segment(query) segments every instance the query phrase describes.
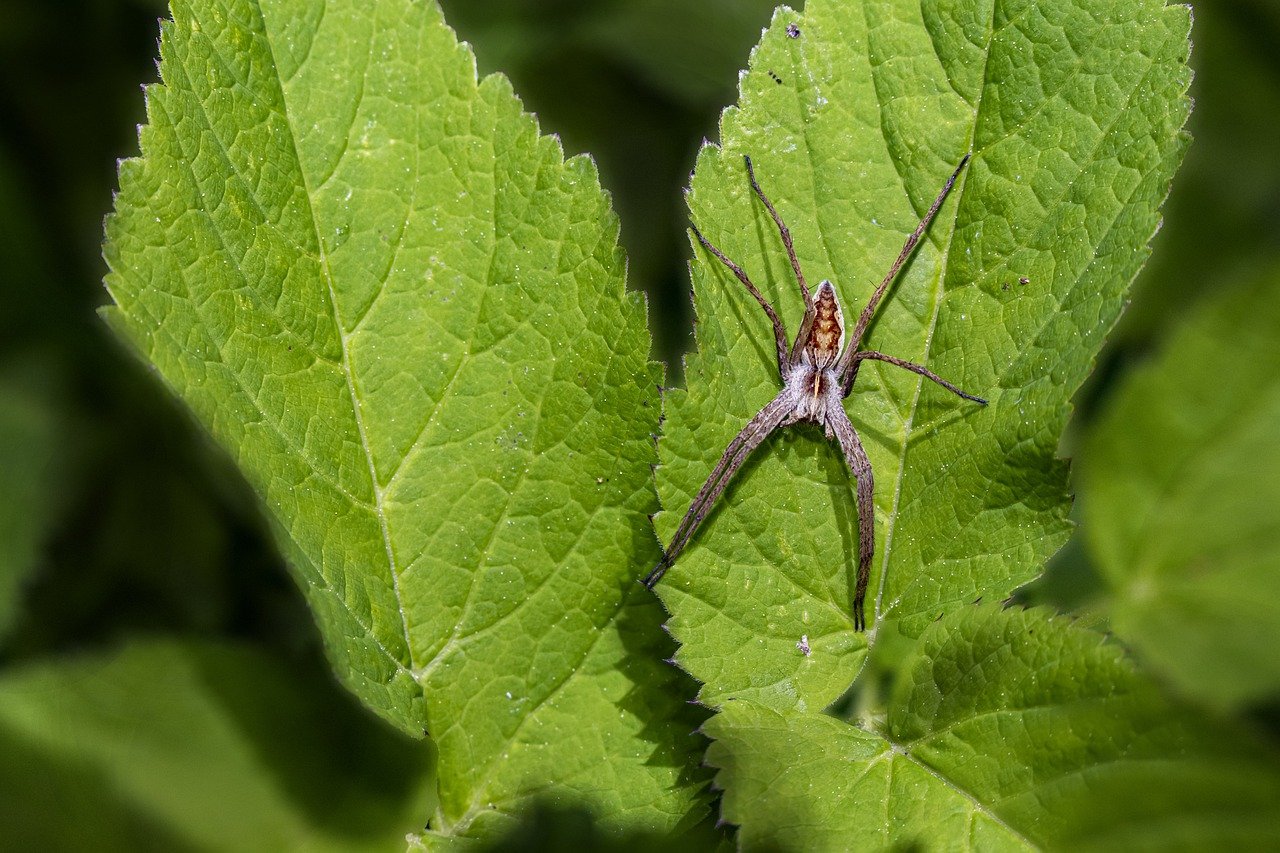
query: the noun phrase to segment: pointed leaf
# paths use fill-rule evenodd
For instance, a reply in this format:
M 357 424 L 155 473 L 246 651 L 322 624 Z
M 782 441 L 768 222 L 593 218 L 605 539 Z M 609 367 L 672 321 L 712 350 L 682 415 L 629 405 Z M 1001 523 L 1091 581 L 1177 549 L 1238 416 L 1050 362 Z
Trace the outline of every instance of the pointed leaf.
M 409 733 L 429 732 L 439 746 L 440 808 L 431 830 L 450 835 L 479 831 L 517 810 L 531 792 L 589 801 L 609 821 L 669 829 L 691 814 L 700 785 L 689 767 L 701 745 L 662 657 L 657 607 L 634 591 L 634 579 L 657 552 L 645 517 L 654 509 L 650 480 L 660 370 L 649 360 L 643 301 L 625 293 L 616 224 L 589 159 L 565 160 L 556 140 L 542 135 L 499 75 L 477 81 L 473 56 L 444 24 L 436 4 L 400 0 L 312 3 L 184 0 L 162 32 L 162 86 L 150 87 L 141 158 L 122 164 L 120 197 L 107 231 L 112 317 L 232 455 L 261 495 L 322 629 L 338 674 L 368 705 Z
M 792 428 L 758 450 L 662 586 L 682 665 L 704 683 L 701 698 L 714 706 L 734 695 L 776 707 L 819 709 L 844 692 L 874 643 L 886 665 L 939 614 L 982 597 L 1001 599 L 1035 574 L 1068 535 L 1066 465 L 1054 455 L 1071 399 L 1120 309 L 1126 287 L 1143 261 L 1172 172 L 1185 146 L 1188 10 L 1149 0 L 929 0 L 813 0 L 802 15 L 783 8 L 753 54 L 739 103 L 721 119 L 722 148 L 703 148 L 689 203 L 700 230 L 752 276 L 795 332 L 803 307 L 777 231 L 749 188 L 741 156 L 751 155 L 762 185 L 788 223 L 808 280 L 833 280 L 849 326 L 962 155 L 974 155 L 925 239 L 881 307 L 864 346 L 921 363 L 992 404 L 981 409 L 906 371 L 879 362 L 865 365 L 845 406 L 867 449 L 875 475 L 876 557 L 871 571 L 867 634 L 854 633 L 850 612 L 856 560 L 856 515 L 850 472 L 836 449 L 814 428 Z M 658 531 L 666 542 L 728 441 L 779 389 L 769 325 L 742 285 L 700 248 L 694 262 L 699 352 L 688 361 L 687 390 L 670 394 L 660 449 Z

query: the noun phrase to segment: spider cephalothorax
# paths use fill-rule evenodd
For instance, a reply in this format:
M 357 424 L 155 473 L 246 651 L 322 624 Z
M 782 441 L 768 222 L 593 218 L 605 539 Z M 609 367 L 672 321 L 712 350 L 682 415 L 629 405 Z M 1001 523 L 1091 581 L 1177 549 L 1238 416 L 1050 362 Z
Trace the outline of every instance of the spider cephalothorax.
M 987 401 L 964 392 L 922 366 L 872 350 L 858 349 L 876 307 L 942 204 L 968 159 L 967 154 L 955 169 L 861 313 L 847 343 L 843 316 L 834 286 L 826 279 L 811 293 L 803 275 L 787 228 L 756 180 L 750 158 L 744 158 L 751 186 L 777 225 L 806 306 L 800 328 L 790 348 L 779 315 L 740 268 L 693 227 L 693 231 L 700 243 L 734 273 L 766 312 L 773 326 L 782 390 L 731 441 L 682 520 L 661 561 L 642 582 L 651 589 L 672 565 L 746 458 L 773 430 L 805 420 L 822 425 L 828 439 L 836 439 L 856 480 L 859 527 L 859 559 L 853 611 L 855 631 L 865 630 L 864 601 L 874 549 L 873 473 L 864 448 L 842 405 L 851 390 L 862 360 L 879 360 L 907 369 L 933 381 L 961 397 L 985 405 Z

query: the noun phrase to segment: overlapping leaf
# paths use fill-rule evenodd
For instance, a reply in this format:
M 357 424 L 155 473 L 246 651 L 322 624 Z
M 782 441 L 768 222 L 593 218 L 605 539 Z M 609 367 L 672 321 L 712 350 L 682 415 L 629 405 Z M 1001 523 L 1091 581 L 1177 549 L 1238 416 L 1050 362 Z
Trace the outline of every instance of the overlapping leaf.
M 1280 453 L 1280 352 L 1275 341 L 1280 325 L 1280 275 L 1273 271 L 1207 300 L 1165 344 L 1162 357 L 1136 371 L 1094 427 L 1083 453 L 1080 479 L 1087 539 L 1113 592 L 1109 611 L 1114 629 L 1141 652 L 1143 657 L 1198 700 L 1223 708 L 1280 695 L 1280 653 L 1273 640 L 1280 630 Z
M 722 768 L 716 783 L 725 788 L 724 817 L 740 825 L 743 847 L 783 846 L 800 837 L 806 850 L 889 849 L 1026 849 L 1046 845 L 1059 849 L 1267 849 L 1280 842 L 1276 803 L 1280 801 L 1276 756 L 1231 726 L 1169 705 L 1156 688 L 1097 635 L 1036 611 L 1003 610 L 989 605 L 955 611 L 925 631 L 915 651 L 902 663 L 885 719 L 870 731 L 827 716 L 775 710 L 749 700 L 732 700 L 706 727 L 715 739 L 708 760 Z
M 1125 288 L 1143 261 L 1171 175 L 1185 146 L 1188 10 L 1149 0 L 813 1 L 802 15 L 782 9 L 752 57 L 737 106 L 722 117 L 721 141 L 701 153 L 689 203 L 700 229 L 751 274 L 794 331 L 802 306 L 778 235 L 747 183 L 741 155 L 753 156 L 761 182 L 789 224 L 808 280 L 833 279 L 849 319 L 860 308 L 949 174 L 967 151 L 974 155 L 913 261 L 891 291 L 864 345 L 926 365 L 992 404 L 982 410 L 909 373 L 881 363 L 863 370 L 846 406 L 865 443 L 875 472 L 877 535 L 866 636 L 853 633 L 850 613 L 856 521 L 849 470 L 816 429 L 795 429 L 759 449 L 662 587 L 682 665 L 704 683 L 701 696 L 710 705 L 741 696 L 778 709 L 821 709 L 846 690 L 872 643 L 888 667 L 906 643 L 942 613 L 981 597 L 1000 599 L 1034 575 L 1067 535 L 1066 468 L 1054 455 L 1069 403 L 1122 304 Z M 768 322 L 742 286 L 701 250 L 694 265 L 699 351 L 688 363 L 688 389 L 670 395 L 661 449 L 659 534 L 668 537 L 729 439 L 778 389 Z
M 368 2 L 178 2 L 161 40 L 163 86 L 150 88 L 141 159 L 122 164 L 120 198 L 107 232 L 113 317 L 233 456 L 262 496 L 324 633 L 338 672 L 365 702 L 408 732 L 428 730 L 439 746 L 440 808 L 430 828 L 447 835 L 482 832 L 533 792 L 588 800 L 609 822 L 669 828 L 696 815 L 697 782 L 687 775 L 699 743 L 656 648 L 657 606 L 627 592 L 657 549 L 647 525 L 659 369 L 648 361 L 643 305 L 625 292 L 615 223 L 588 159 L 570 159 L 522 112 L 503 77 L 476 79 L 472 55 L 443 23 L 435 4 L 398 0 Z

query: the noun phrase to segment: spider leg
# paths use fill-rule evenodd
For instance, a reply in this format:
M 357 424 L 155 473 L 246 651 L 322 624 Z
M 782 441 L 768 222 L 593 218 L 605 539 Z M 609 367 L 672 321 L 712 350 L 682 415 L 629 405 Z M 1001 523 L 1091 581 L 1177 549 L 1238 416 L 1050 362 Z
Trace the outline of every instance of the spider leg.
M 810 292 L 795 251 L 790 231 L 775 208 L 758 183 L 750 157 L 743 155 L 751 186 L 772 217 L 778 229 L 800 289 L 805 305 L 805 312 L 799 329 L 789 354 L 790 363 L 795 363 L 797 354 L 809 334 L 814 318 L 815 311 L 811 301 Z
M 706 239 L 696 226 L 690 225 L 691 229 L 701 244 L 725 265 L 744 285 L 761 306 L 771 321 L 773 328 L 780 377 L 785 378 L 788 373 L 788 350 L 785 331 L 778 315 L 773 307 L 762 295 L 743 270 Z
M 987 400 L 965 392 L 954 385 L 921 365 L 906 361 L 877 351 L 865 350 L 853 354 L 853 372 L 856 377 L 857 365 L 864 360 L 879 360 L 908 370 L 931 380 L 955 394 L 965 399 L 984 405 L 988 404 Z
M 793 244 L 791 233 L 776 210 L 774 206 L 762 190 L 755 176 L 752 162 L 749 156 L 743 155 L 751 186 L 772 217 L 777 227 L 786 250 L 806 305 L 809 303 L 810 295 L 806 280 L 802 272 Z
M 858 556 L 858 568 L 853 606 L 854 628 L 858 632 L 866 630 L 865 607 L 865 598 L 874 551 L 874 483 L 871 465 L 859 438 L 842 405 L 836 400 L 828 406 L 826 422 L 832 428 L 844 456 L 856 480 L 856 497 L 859 527 Z
M 898 257 L 862 311 L 851 335 L 846 349 L 837 368 L 837 374 L 841 377 L 843 394 L 847 396 L 851 388 L 856 371 L 853 355 L 858 351 L 867 328 L 882 297 L 912 252 L 951 190 L 961 171 L 969 160 L 971 155 L 966 154 L 946 182 L 938 195 L 913 232 L 907 239 Z
M 651 590 L 678 557 L 747 457 L 777 428 L 795 407 L 784 391 L 755 415 L 729 444 L 683 518 L 661 560 L 641 582 Z

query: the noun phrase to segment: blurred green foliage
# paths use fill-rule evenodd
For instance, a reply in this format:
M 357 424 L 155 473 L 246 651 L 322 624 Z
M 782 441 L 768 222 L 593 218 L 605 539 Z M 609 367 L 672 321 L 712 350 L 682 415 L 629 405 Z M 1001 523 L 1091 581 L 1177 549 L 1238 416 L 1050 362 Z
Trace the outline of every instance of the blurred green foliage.
M 1280 127 L 1280 7 L 1268 0 L 1207 0 L 1193 4 L 1192 54 L 1194 107 L 1188 127 L 1193 140 L 1164 207 L 1164 224 L 1153 242 L 1153 256 L 1132 286 L 1131 302 L 1076 402 L 1077 413 L 1062 441 L 1062 455 L 1076 457 L 1099 407 L 1104 405 L 1129 371 L 1156 351 L 1197 301 L 1227 289 L 1250 288 L 1255 277 L 1267 273 L 1280 257 L 1280 161 L 1276 156 Z M 1022 594 L 1025 601 L 1053 603 L 1096 622 L 1106 622 L 1102 612 L 1089 604 L 1103 593 L 1100 580 L 1077 536 L 1054 558 L 1045 575 Z M 1088 494 L 1077 494 L 1076 520 Z M 1223 342 L 1222 356 L 1229 354 L 1230 342 Z
M 332 689 L 332 677 L 321 661 L 301 666 L 248 644 L 183 640 L 135 640 L 116 649 L 12 667 L 0 677 L 0 740 L 7 760 L 0 765 L 0 820 L 8 849 L 335 849 L 395 849 L 403 844 L 404 828 L 431 806 L 430 748 L 426 742 L 409 743 L 389 728 L 374 728 L 355 699 L 338 693 L 319 703 Z
M 1139 652 L 1145 662 L 1187 694 L 1212 707 L 1229 710 L 1272 697 L 1280 680 L 1280 649 L 1268 639 L 1280 632 L 1280 525 L 1280 440 L 1280 351 L 1274 335 L 1280 328 L 1280 271 L 1270 271 L 1197 299 L 1155 356 L 1129 373 L 1090 431 L 1075 473 L 1086 497 L 1080 531 L 1107 582 L 1107 612 L 1114 631 Z
M 0 552 L 0 662 L 6 677 L 83 666 L 82 652 L 112 658 L 112 649 L 151 634 L 179 643 L 232 642 L 253 648 L 315 708 L 350 708 L 350 699 L 326 676 L 310 614 L 270 543 L 252 495 L 233 468 L 145 370 L 106 333 L 93 311 L 102 303 L 101 221 L 112 205 L 116 159 L 137 153 L 135 126 L 144 118 L 139 84 L 155 80 L 156 18 L 166 11 L 156 0 L 5 0 L 0 11 L 0 435 L 6 486 L 0 496 L 0 532 L 13 537 Z M 445 16 L 476 49 L 482 71 L 503 70 L 545 131 L 559 132 L 569 153 L 590 151 L 621 218 L 632 287 L 648 292 L 656 355 L 669 362 L 668 382 L 679 377 L 679 356 L 689 345 L 687 213 L 680 194 L 702 135 L 713 135 L 718 111 L 734 99 L 736 75 L 772 8 L 766 1 L 568 0 L 536 4 L 514 0 L 446 0 Z M 1132 306 L 1082 395 L 1063 452 L 1081 453 L 1095 413 L 1133 366 L 1168 337 L 1177 320 L 1203 295 L 1241 286 L 1280 257 L 1280 10 L 1269 0 L 1208 0 L 1195 4 L 1193 145 L 1173 187 L 1152 260 L 1134 286 Z M 1106 592 L 1077 537 L 1059 554 L 1046 577 L 1024 595 L 1105 622 Z M 61 789 L 52 782 L 26 808 L 68 831 L 40 838 L 47 847 L 103 842 L 109 826 L 136 824 L 135 804 L 116 803 L 114 820 L 88 836 L 73 832 L 65 804 L 106 780 L 81 768 Z M 60 772 L 47 746 L 4 728 L 6 761 L 33 774 Z M 321 749 L 356 750 L 389 737 L 367 714 L 357 712 L 342 741 L 297 739 Z M 1280 738 L 1280 684 L 1240 712 Z M 297 716 L 269 715 L 256 724 L 283 738 L 299 725 Z M 208 800 L 193 798 L 174 809 L 205 810 Z

